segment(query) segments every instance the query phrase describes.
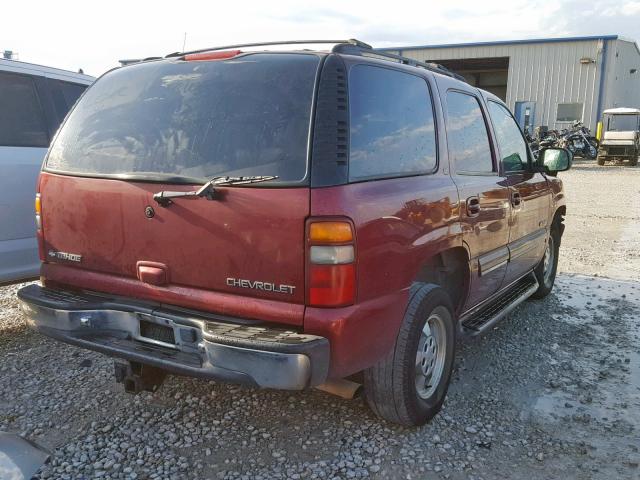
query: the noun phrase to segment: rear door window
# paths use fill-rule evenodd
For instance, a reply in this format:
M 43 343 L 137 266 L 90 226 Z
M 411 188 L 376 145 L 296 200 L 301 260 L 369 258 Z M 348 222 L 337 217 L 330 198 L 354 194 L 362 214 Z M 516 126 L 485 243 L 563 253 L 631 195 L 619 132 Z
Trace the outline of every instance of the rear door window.
M 486 125 L 479 101 L 475 96 L 456 91 L 449 91 L 446 96 L 447 102 L 447 118 L 446 122 L 449 154 L 453 156 L 456 172 L 461 173 L 489 173 L 494 172 L 493 159 Z
M 493 101 L 488 101 L 488 107 L 501 156 L 501 160 L 504 172 L 512 172 L 521 171 L 525 169 L 528 163 L 528 158 L 527 147 L 525 141 L 518 125 L 507 109 L 503 106 Z
M 33 78 L 27 75 L 0 72 L 0 146 L 39 147 L 48 147 L 49 139 L 45 118 L 36 90 Z
M 87 85 L 78 84 L 54 79 L 48 79 L 48 84 L 55 107 L 58 120 L 55 130 L 58 127 L 60 122 L 64 119 L 68 112 L 87 87 Z
M 228 60 L 210 61 L 187 61 L 179 60 L 146 62 L 114 70 L 95 82 L 74 108 L 51 149 L 47 163 L 47 169 L 99 176 L 128 175 L 156 180 L 187 182 L 203 181 L 214 176 L 277 175 L 279 182 L 298 182 L 305 178 L 307 170 L 307 152 L 312 104 L 319 57 L 311 54 L 260 53 L 242 55 Z
M 432 101 L 428 85 L 423 78 L 390 69 L 364 65 L 356 65 L 351 70 L 349 80 L 350 124 L 350 145 L 349 178 L 353 181 L 375 178 L 404 176 L 432 172 L 436 167 L 436 141 Z

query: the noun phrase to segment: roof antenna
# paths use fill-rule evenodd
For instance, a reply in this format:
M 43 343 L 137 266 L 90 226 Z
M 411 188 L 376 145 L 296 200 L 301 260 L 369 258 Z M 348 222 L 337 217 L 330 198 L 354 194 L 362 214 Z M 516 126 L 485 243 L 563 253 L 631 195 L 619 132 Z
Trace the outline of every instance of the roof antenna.
M 186 45 L 187 32 L 184 33 L 183 44 L 182 50 L 184 53 Z

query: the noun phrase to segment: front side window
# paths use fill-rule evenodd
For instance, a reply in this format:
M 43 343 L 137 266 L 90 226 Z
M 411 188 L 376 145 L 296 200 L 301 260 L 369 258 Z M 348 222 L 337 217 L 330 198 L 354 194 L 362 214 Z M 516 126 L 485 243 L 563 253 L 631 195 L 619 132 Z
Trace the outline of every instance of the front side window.
M 214 176 L 278 175 L 276 182 L 299 182 L 306 176 L 308 139 L 312 104 L 319 57 L 310 54 L 256 53 L 215 61 L 151 61 L 121 68 L 106 74 L 89 88 L 72 111 L 53 144 L 46 165 L 49 170 L 92 175 L 129 175 L 183 182 L 205 181 Z
M 26 75 L 7 73 L 0 73 L 0 146 L 39 147 L 48 147 L 49 139 L 45 119 L 36 91 L 33 79 Z
M 560 122 L 569 122 L 578 121 L 582 120 L 583 107 L 583 103 L 562 103 L 558 104 L 556 120 Z
M 487 129 L 484 118 L 478 99 L 468 94 L 449 90 L 447 94 L 447 122 L 446 120 L 449 152 L 453 158 L 455 166 L 457 172 L 470 173 L 489 173 L 494 172 L 492 154 Z
M 504 106 L 490 100 L 488 103 L 489 112 L 494 128 L 503 166 L 504 171 L 508 172 L 524 170 L 528 163 L 527 147 L 519 128 L 517 124 L 509 112 Z
M 350 124 L 350 146 L 349 177 L 351 181 L 364 180 L 372 178 L 393 177 L 431 172 L 436 168 L 436 141 L 432 102 L 428 86 L 423 78 L 390 69 L 365 65 L 357 65 L 352 68 L 349 78 Z

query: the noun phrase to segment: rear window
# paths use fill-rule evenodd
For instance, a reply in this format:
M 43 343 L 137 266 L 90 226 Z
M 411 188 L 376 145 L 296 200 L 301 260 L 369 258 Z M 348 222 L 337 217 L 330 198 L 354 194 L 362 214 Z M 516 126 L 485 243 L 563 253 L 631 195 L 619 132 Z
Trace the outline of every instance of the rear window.
M 30 76 L 10 73 L 0 73 L 0 146 L 43 147 L 49 147 L 49 138 L 45 120 L 34 82 Z
M 279 182 L 295 182 L 304 179 L 307 169 L 307 149 L 312 102 L 319 59 L 316 55 L 296 54 L 250 54 L 223 61 L 163 61 L 144 63 L 119 69 L 105 75 L 90 88 L 71 113 L 51 149 L 46 168 L 71 173 L 102 175 L 132 175 L 162 178 L 175 177 L 176 181 L 194 179 L 201 180 L 220 175 L 277 175 Z

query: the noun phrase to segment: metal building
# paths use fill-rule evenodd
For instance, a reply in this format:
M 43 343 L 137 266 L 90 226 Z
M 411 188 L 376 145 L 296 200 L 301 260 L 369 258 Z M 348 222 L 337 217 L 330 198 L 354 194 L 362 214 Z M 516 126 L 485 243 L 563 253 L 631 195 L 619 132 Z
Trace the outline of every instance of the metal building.
M 430 45 L 380 49 L 399 54 L 418 60 L 438 63 L 464 76 L 471 84 L 492 92 L 503 99 L 512 110 L 522 127 L 531 129 L 542 124 L 556 129 L 567 128 L 574 120 L 581 120 L 594 131 L 604 109 L 616 107 L 631 107 L 640 108 L 640 51 L 635 42 L 615 35 L 609 36 L 560 38 L 439 45 Z

